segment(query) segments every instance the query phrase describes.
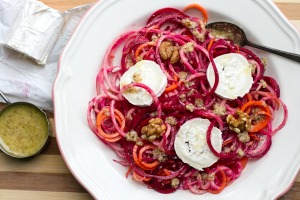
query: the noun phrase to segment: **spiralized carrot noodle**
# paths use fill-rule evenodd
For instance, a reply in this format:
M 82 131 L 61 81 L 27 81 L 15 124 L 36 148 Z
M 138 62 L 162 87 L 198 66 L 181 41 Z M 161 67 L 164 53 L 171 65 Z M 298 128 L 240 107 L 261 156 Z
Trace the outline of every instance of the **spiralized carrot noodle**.
M 118 158 L 117 163 L 122 165 L 128 169 L 125 178 L 130 177 L 135 181 L 145 184 L 150 188 L 161 193 L 169 193 L 179 190 L 189 190 L 195 194 L 213 193 L 218 194 L 239 177 L 246 166 L 248 160 L 258 159 L 265 155 L 271 147 L 273 136 L 284 127 L 287 120 L 288 111 L 286 106 L 280 98 L 280 89 L 275 79 L 265 75 L 265 66 L 258 56 L 249 49 L 233 44 L 232 40 L 215 38 L 204 28 L 208 20 L 208 12 L 201 5 L 191 4 L 180 10 L 173 8 L 163 8 L 156 11 L 150 16 L 143 27 L 124 33 L 115 39 L 108 50 L 96 78 L 96 96 L 88 103 L 87 119 L 89 126 L 98 139 L 115 151 Z M 219 76 L 214 66 L 215 84 L 210 88 L 206 75 L 207 66 L 211 63 L 215 66 L 214 58 L 227 53 L 237 53 L 245 57 L 251 65 L 254 82 L 249 92 L 243 97 L 232 100 L 228 100 L 216 95 L 215 91 L 219 81 Z M 174 149 L 174 141 L 177 133 L 182 124 L 189 120 L 198 117 L 208 119 L 211 123 L 207 131 L 207 143 L 210 149 L 219 159 L 215 164 L 200 171 L 181 161 L 177 156 Z M 134 82 L 121 88 L 119 87 L 120 78 L 128 69 L 140 60 L 150 60 L 156 62 L 167 77 L 167 87 L 161 96 L 157 96 L 148 86 L 141 83 Z M 148 92 L 153 99 L 153 103 L 149 106 L 141 107 L 130 104 L 123 96 L 123 92 L 131 86 Z M 210 136 L 214 126 L 221 130 L 223 142 L 222 149 L 219 153 L 213 148 Z M 245 124 L 234 128 L 230 122 L 229 118 L 239 121 L 246 115 L 250 128 L 246 129 Z M 165 44 L 170 45 L 171 56 L 162 58 L 160 50 Z M 276 128 L 272 123 L 277 116 L 278 110 L 283 110 L 283 120 Z M 189 16 L 183 12 L 191 9 L 199 9 L 198 17 Z M 123 53 L 118 59 L 114 53 L 119 50 Z M 238 128 L 245 136 L 243 140 L 235 128 Z M 148 131 L 154 127 L 154 131 Z

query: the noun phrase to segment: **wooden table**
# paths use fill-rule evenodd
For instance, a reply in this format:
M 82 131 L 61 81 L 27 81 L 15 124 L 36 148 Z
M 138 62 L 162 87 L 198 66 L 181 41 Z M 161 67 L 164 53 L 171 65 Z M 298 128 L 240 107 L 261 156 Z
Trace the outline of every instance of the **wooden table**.
M 55 137 L 55 131 L 53 130 L 51 142 L 47 149 L 41 154 L 31 159 L 25 160 L 21 160 L 10 158 L 0 151 L 0 199 L 8 200 L 11 199 L 15 200 L 20 199 L 24 200 L 41 199 L 62 199 L 66 200 L 70 199 L 74 200 L 93 199 L 80 184 L 76 180 L 69 171 L 60 154 Z M 300 0 L 273 0 L 282 12 L 286 15 L 288 19 L 300 29 Z M 95 2 L 95 0 L 41 0 L 46 4 L 56 9 L 63 11 L 84 4 Z M 292 187 L 280 200 L 300 200 L 300 175 L 298 175 L 295 182 Z M 53 113 L 48 113 L 51 122 L 52 128 L 54 127 L 53 117 Z M 0 104 L 0 110 L 3 105 L 4 104 Z

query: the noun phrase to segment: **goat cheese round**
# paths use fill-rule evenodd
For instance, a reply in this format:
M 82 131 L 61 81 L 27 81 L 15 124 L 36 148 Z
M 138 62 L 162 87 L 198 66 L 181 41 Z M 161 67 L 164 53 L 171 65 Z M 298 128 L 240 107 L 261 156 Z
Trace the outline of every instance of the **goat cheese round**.
M 178 157 L 185 163 L 199 170 L 204 170 L 202 169 L 210 166 L 215 163 L 218 159 L 209 148 L 206 138 L 207 132 L 210 122 L 208 119 L 198 118 L 194 118 L 184 123 L 180 128 L 175 138 L 174 147 L 175 147 L 175 151 Z M 213 127 L 211 135 L 211 139 L 212 145 L 217 152 L 221 152 L 223 140 L 222 139 L 222 133 L 217 127 Z
M 156 96 L 160 96 L 164 91 L 167 85 L 167 77 L 163 72 L 158 64 L 152 61 L 148 60 L 143 60 L 138 62 L 133 66 L 128 69 L 120 78 L 120 89 L 127 85 L 135 82 L 142 83 L 149 87 L 155 94 Z M 131 104 L 139 106 L 148 106 L 152 104 L 153 100 L 151 96 L 145 89 L 138 87 L 131 87 L 124 91 L 122 95 L 128 100 Z
M 238 97 L 242 97 L 249 92 L 253 83 L 253 79 L 252 77 L 250 65 L 245 57 L 239 54 L 235 53 L 226 54 L 213 58 L 216 65 L 219 76 L 219 83 L 217 86 L 215 93 L 224 98 L 229 99 L 237 99 Z M 212 88 L 215 81 L 215 74 L 213 68 L 212 63 L 210 63 L 207 70 L 207 78 L 209 83 Z

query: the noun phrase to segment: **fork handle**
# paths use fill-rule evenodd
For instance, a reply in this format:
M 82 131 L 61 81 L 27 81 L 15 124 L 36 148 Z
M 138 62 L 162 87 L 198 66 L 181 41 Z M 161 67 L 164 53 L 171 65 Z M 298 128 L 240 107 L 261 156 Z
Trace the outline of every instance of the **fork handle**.
M 251 42 L 247 41 L 246 45 L 262 50 L 272 53 L 289 59 L 300 63 L 300 55 L 298 54 L 291 53 L 276 49 L 267 47 L 262 45 L 258 45 Z
M 5 96 L 2 92 L 3 91 L 0 91 L 0 95 L 6 103 L 10 104 L 11 103 Z

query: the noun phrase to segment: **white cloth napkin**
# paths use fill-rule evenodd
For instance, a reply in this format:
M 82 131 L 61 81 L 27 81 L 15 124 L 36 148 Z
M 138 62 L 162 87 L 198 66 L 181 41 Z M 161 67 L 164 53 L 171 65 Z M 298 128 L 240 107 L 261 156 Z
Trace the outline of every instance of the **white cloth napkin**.
M 16 17 L 26 2 L 28 0 L 0 0 L 0 89 L 7 97 L 11 102 L 20 101 L 26 101 L 34 104 L 45 110 L 53 111 L 52 94 L 52 88 L 56 77 L 59 57 L 61 52 L 68 41 L 81 18 L 91 6 L 90 4 L 78 7 L 62 12 L 65 22 L 58 38 L 47 60 L 47 64 L 42 66 L 37 64 L 33 61 L 31 59 L 25 58 L 15 51 L 4 47 L 3 44 L 5 38 Z M 4 102 L 1 98 L 0 102 Z

